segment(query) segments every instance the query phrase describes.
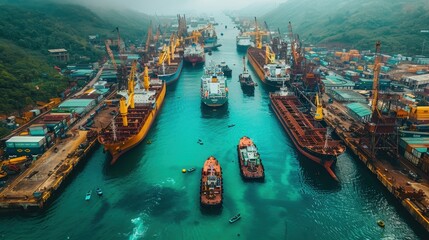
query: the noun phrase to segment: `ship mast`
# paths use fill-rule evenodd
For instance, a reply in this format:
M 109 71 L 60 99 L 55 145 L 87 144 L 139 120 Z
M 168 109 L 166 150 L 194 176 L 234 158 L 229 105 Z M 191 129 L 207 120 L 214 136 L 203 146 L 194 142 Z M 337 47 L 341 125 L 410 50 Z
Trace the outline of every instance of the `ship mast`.
M 245 56 L 243 56 L 243 72 L 246 72 L 246 67 L 245 60 Z
M 112 121 L 112 126 L 113 140 L 116 141 L 117 141 L 116 128 L 115 118 L 113 118 Z
M 328 147 L 328 138 L 331 133 L 331 129 L 328 127 L 325 129 L 327 130 L 325 138 L 324 150 L 325 149 Z

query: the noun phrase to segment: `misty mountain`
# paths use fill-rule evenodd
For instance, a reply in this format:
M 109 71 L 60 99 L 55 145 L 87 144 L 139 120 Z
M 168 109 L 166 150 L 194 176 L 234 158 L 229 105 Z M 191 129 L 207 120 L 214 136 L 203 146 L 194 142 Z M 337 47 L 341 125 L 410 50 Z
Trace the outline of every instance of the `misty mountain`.
M 408 54 L 421 54 L 422 44 L 424 39 L 429 40 L 429 34 L 420 33 L 420 30 L 428 29 L 429 17 L 429 6 L 427 0 L 416 0 L 412 1 L 404 0 L 364 0 L 360 1 L 344 0 L 340 1 L 332 0 L 289 0 L 280 5 L 275 9 L 263 15 L 262 19 L 266 20 L 268 24 L 280 28 L 283 32 L 287 32 L 287 27 L 288 21 L 291 21 L 293 26 L 293 32 L 299 34 L 301 39 L 307 43 L 320 44 L 340 44 L 351 48 L 366 49 L 374 50 L 374 45 L 377 40 L 382 41 L 382 52 Z M 429 50 L 424 53 L 429 55 Z
M 98 61 L 106 55 L 104 48 L 98 49 L 88 43 L 88 35 L 99 35 L 102 45 L 105 38 L 117 38 L 116 32 L 111 32 L 119 26 L 122 38 L 138 41 L 144 37 L 149 22 L 147 15 L 126 11 L 102 11 L 98 8 L 96 13 L 86 7 L 68 4 L 57 4 L 44 1 L 6 1 L 2 0 L 0 6 L 0 113 L 9 113 L 27 107 L 36 101 L 45 101 L 52 97 L 57 97 L 58 93 L 65 90 L 67 81 L 53 69 L 54 64 L 63 67 L 66 63 L 55 62 L 48 55 L 48 49 L 63 48 L 67 49 L 71 59 L 69 63 L 90 62 Z
M 234 12 L 235 15 L 242 16 L 259 16 L 264 15 L 272 11 L 277 7 L 278 7 L 278 4 L 270 4 L 264 3 L 261 3 L 257 4 L 252 4 L 246 7 Z

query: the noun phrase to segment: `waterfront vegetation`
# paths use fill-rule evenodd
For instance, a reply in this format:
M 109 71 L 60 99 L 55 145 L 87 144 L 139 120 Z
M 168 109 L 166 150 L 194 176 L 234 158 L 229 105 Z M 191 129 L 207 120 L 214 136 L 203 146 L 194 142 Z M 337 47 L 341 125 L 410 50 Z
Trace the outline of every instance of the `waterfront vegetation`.
M 24 1 L 26 3 L 19 5 L 5 4 L 0 7 L 0 114 L 18 114 L 27 108 L 34 106 L 36 101 L 46 101 L 52 97 L 56 97 L 67 88 L 68 79 L 57 72 L 53 66 L 64 67 L 69 64 L 97 62 L 105 56 L 103 40 L 99 47 L 89 44 L 88 35 L 98 35 L 102 40 L 108 37 L 116 38 L 116 33 L 111 31 L 117 26 L 105 19 L 108 13 L 100 13 L 96 14 L 83 6 L 50 3 L 44 4 L 39 2 L 35 3 Z M 121 28 L 121 34 L 127 39 L 138 36 L 144 36 L 146 18 L 139 22 L 139 30 L 134 22 Z M 69 62 L 57 62 L 49 57 L 48 49 L 66 48 L 70 58 Z M 131 14 L 119 23 L 126 24 L 126 19 L 130 19 L 135 15 Z M 121 17 L 112 17 L 116 19 Z

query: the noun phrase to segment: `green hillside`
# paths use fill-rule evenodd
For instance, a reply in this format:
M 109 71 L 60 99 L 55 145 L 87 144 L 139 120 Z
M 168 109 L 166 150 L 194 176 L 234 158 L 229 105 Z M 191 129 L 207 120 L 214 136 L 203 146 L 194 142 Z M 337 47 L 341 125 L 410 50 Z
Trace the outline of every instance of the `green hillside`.
M 429 5 L 427 0 L 417 0 L 413 1 L 403 0 L 366 0 L 360 1 L 344 0 L 340 1 L 330 0 L 321 0 L 317 1 L 309 0 L 288 0 L 276 9 L 261 17 L 271 25 L 280 28 L 282 32 L 287 32 L 287 25 L 288 21 L 292 22 L 294 33 L 299 34 L 301 39 L 307 43 L 335 45 L 336 44 L 352 48 L 365 49 L 374 49 L 374 43 L 378 40 L 382 41 L 382 52 L 391 53 L 399 53 L 407 55 L 421 54 L 423 39 L 429 40 L 429 33 L 420 33 L 420 30 L 428 29 L 429 17 Z M 423 52 L 429 56 L 429 48 Z
M 63 48 L 67 49 L 70 55 L 70 63 L 89 62 L 94 62 L 106 55 L 103 48 L 97 49 L 88 43 L 88 35 L 99 35 L 102 39 L 106 37 L 115 38 L 117 34 L 111 31 L 119 26 L 122 38 L 126 39 L 143 37 L 148 25 L 148 17 L 142 14 L 140 19 L 138 14 L 130 15 L 134 18 L 121 16 L 119 12 L 102 14 L 101 12 L 97 14 L 84 7 L 75 5 L 37 2 L 27 1 L 11 4 L 4 4 L 12 1 L 0 1 L 0 114 L 9 114 L 18 112 L 29 106 L 34 105 L 35 101 L 45 101 L 50 98 L 55 97 L 67 87 L 67 79 L 53 69 L 54 65 L 67 64 L 55 62 L 48 55 L 48 49 Z M 127 24 L 130 18 L 138 23 L 133 22 Z M 115 19 L 123 19 L 119 21 L 115 23 Z

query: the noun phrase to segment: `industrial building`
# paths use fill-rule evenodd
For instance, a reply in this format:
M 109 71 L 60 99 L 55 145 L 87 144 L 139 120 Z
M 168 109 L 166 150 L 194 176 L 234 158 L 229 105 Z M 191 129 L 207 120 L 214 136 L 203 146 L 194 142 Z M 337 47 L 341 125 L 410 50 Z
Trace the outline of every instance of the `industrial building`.
M 334 89 L 327 91 L 328 95 L 329 95 L 336 100 L 340 102 L 357 102 L 366 103 L 367 101 L 367 99 L 365 97 L 358 93 L 352 90 L 338 89 Z
M 407 77 L 403 80 L 404 84 L 408 86 L 412 89 L 422 89 L 425 87 L 429 86 L 429 74 L 424 74 L 422 75 L 415 75 Z
M 369 90 L 373 89 L 373 80 L 371 79 L 365 79 L 361 78 L 356 82 L 355 87 L 355 89 L 365 90 Z M 386 91 L 386 90 L 390 89 L 391 81 L 392 80 L 384 79 L 380 79 L 379 82 L 378 87 L 379 87 L 378 89 L 382 91 Z
M 368 105 L 361 103 L 351 103 L 346 105 L 348 111 L 352 117 L 362 122 L 366 122 L 370 121 L 372 111 L 371 110 Z
M 333 89 L 353 89 L 355 85 L 355 83 L 351 81 L 345 79 L 340 76 L 336 75 L 329 75 L 325 77 L 327 78 L 326 79 L 322 79 L 322 81 L 324 85 L 325 91 Z
M 50 56 L 56 60 L 59 61 L 63 62 L 67 62 L 69 59 L 69 55 L 66 49 L 49 49 L 48 51 Z
M 96 102 L 96 100 L 94 99 L 68 99 L 59 105 L 58 109 L 73 109 L 75 112 L 76 113 L 80 115 L 83 115 L 87 113 L 95 106 Z

